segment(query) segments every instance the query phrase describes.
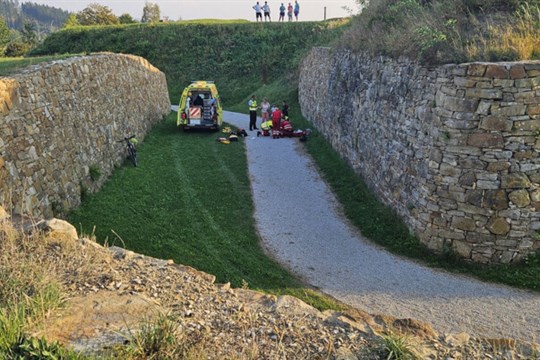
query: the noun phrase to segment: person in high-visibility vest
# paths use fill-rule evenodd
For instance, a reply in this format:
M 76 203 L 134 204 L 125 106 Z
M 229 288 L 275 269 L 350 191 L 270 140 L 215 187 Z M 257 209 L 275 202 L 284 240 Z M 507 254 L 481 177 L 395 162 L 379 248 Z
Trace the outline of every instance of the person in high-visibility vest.
M 252 94 L 251 100 L 249 100 L 248 104 L 249 108 L 250 116 L 249 130 L 252 131 L 253 129 L 258 130 L 256 126 L 257 112 L 258 107 L 257 105 L 256 96 Z

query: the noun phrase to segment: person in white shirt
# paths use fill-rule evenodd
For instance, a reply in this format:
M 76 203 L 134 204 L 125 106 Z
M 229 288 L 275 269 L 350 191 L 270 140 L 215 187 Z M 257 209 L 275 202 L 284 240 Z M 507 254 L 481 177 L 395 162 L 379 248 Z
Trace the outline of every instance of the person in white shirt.
M 264 13 L 264 17 L 265 23 L 267 18 L 267 16 L 270 22 L 271 22 L 270 9 L 269 4 L 268 6 L 267 1 L 265 1 L 265 3 L 262 8 Z
M 261 7 L 259 3 L 258 1 L 252 8 L 255 10 L 256 14 L 256 21 L 258 22 L 260 18 L 260 21 L 262 21 L 262 14 Z

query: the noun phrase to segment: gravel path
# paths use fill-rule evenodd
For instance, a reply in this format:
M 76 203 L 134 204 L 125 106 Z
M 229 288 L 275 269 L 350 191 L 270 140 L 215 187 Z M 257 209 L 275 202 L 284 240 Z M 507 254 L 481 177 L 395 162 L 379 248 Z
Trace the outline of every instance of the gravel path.
M 282 263 L 309 283 L 326 293 L 350 305 L 373 314 L 384 314 L 402 318 L 412 318 L 428 322 L 440 333 L 466 331 L 473 335 L 492 337 L 508 337 L 537 342 L 540 338 L 540 294 L 518 290 L 503 286 L 488 284 L 469 278 L 427 268 L 388 253 L 383 249 L 366 241 L 347 221 L 341 214 L 337 200 L 316 170 L 312 160 L 304 151 L 301 143 L 296 139 L 273 139 L 269 137 L 257 137 L 254 130 L 246 140 L 249 168 L 255 207 L 255 216 L 262 240 L 270 252 Z M 249 120 L 247 115 L 225 112 L 224 121 L 239 127 L 248 128 Z

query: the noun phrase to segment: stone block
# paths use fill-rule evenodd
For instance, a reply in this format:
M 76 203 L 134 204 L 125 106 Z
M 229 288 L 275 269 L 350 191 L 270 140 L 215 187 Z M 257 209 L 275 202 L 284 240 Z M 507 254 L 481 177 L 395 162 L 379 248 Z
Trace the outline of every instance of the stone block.
M 476 81 L 467 77 L 455 77 L 454 80 L 454 84 L 459 87 L 464 88 L 470 88 L 475 87 L 476 83 Z
M 532 116 L 536 115 L 540 115 L 540 105 L 537 105 L 536 104 L 528 106 L 527 113 L 528 115 Z
M 455 146 L 451 145 L 446 147 L 446 151 L 449 153 L 475 156 L 479 156 L 482 155 L 482 151 L 477 147 L 469 146 Z
M 494 210 L 503 210 L 508 208 L 508 200 L 507 195 L 505 190 L 486 190 L 484 196 L 483 202 L 483 206 Z
M 520 173 L 512 173 L 508 174 L 501 174 L 501 187 L 504 189 L 525 189 L 530 187 L 531 185 L 530 181 L 526 174 Z
M 468 76 L 477 77 L 483 77 L 486 72 L 487 65 L 478 63 L 472 63 L 474 64 L 469 64 L 467 70 L 467 74 Z
M 523 65 L 512 65 L 509 71 L 509 75 L 511 79 L 522 79 L 528 76 L 525 69 Z
M 521 190 L 516 190 L 511 192 L 508 196 L 509 200 L 518 207 L 522 208 L 528 206 L 531 202 L 528 191 L 523 189 L 519 189 Z
M 492 99 L 502 99 L 503 95 L 503 94 L 502 90 L 498 89 L 473 88 L 468 88 L 467 90 L 466 88 L 465 96 L 468 98 Z
M 458 240 L 464 240 L 465 238 L 465 234 L 462 232 L 447 230 L 442 230 L 438 232 L 438 236 L 439 236 L 445 239 Z
M 469 158 L 460 159 L 459 162 L 459 166 L 464 169 L 469 169 L 482 170 L 486 168 L 486 164 L 485 162 L 475 158 L 473 158 L 467 157 Z
M 461 174 L 461 170 L 458 168 L 445 163 L 442 163 L 440 166 L 440 174 L 442 175 L 454 177 L 458 176 Z
M 492 217 L 488 222 L 486 226 L 487 229 L 492 233 L 496 235 L 505 235 L 509 232 L 511 228 L 506 219 L 499 217 Z
M 536 163 L 521 163 L 519 167 L 519 170 L 522 172 L 526 173 L 531 172 L 535 172 L 540 169 L 540 164 Z
M 474 172 L 467 172 L 461 176 L 460 177 L 458 181 L 458 184 L 463 185 L 461 186 L 471 187 L 475 184 L 476 180 L 476 176 Z
M 530 191 L 530 198 L 532 202 L 540 202 L 540 189 L 537 189 Z
M 495 116 L 487 116 L 483 118 L 480 122 L 480 128 L 485 130 L 492 131 L 509 132 L 512 128 L 514 124 L 513 121 L 509 120 L 508 117 L 500 116 Z
M 481 180 L 477 180 L 477 188 L 480 189 L 499 189 L 500 185 L 500 181 L 495 181 Z
M 488 65 L 484 76 L 488 78 L 501 79 L 506 79 L 510 77 L 509 71 L 502 65 Z
M 479 99 L 470 99 L 462 98 L 458 97 L 446 96 L 444 100 L 443 107 L 448 110 L 458 112 L 476 112 L 479 103 Z
M 497 162 L 493 162 L 489 163 L 486 169 L 489 172 L 499 172 L 508 170 L 510 166 L 510 163 L 507 161 L 495 161 Z
M 529 78 L 521 78 L 515 80 L 515 86 L 520 89 L 522 89 L 531 90 L 533 87 L 533 83 L 531 79 Z
M 533 132 L 539 130 L 540 130 L 540 119 L 538 120 L 517 121 L 514 121 L 513 125 L 514 129 L 521 131 L 529 131 Z
M 481 190 L 475 189 L 473 190 L 467 190 L 465 199 L 467 203 L 468 203 L 477 207 L 481 207 L 482 205 L 483 196 L 484 190 Z
M 463 258 L 468 259 L 471 257 L 472 250 L 472 246 L 468 243 L 466 241 L 455 240 L 452 244 L 453 249 L 459 256 Z
M 504 140 L 501 134 L 493 133 L 473 133 L 475 134 L 470 134 L 467 141 L 467 145 L 476 147 L 481 148 L 503 148 L 504 144 Z
M 527 151 L 523 150 L 514 153 L 513 158 L 519 161 L 535 159 L 536 158 L 539 156 L 538 152 L 534 151 Z
M 474 220 L 469 218 L 457 217 L 453 217 L 451 225 L 454 228 L 465 231 L 473 231 L 476 229 L 476 225 Z
M 507 91 L 511 88 L 513 88 L 515 84 L 514 80 L 504 79 L 495 79 L 493 82 L 494 87 L 497 87 L 502 88 L 506 91 Z
M 523 104 L 518 104 L 514 103 L 513 105 L 503 106 L 496 108 L 492 108 L 492 113 L 493 115 L 502 116 L 520 116 L 525 114 L 527 110 L 527 106 Z

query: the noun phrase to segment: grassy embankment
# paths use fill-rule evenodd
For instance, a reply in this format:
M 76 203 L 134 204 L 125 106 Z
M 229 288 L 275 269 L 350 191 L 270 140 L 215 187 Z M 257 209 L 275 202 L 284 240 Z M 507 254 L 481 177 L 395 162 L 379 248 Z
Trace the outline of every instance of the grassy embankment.
M 182 87 L 195 78 L 215 78 L 227 108 L 245 112 L 245 101 L 251 93 L 268 97 L 272 101 L 289 100 L 295 125 L 303 128 L 311 126 L 301 116 L 298 110 L 296 76 L 298 61 L 312 44 L 328 42 L 342 31 L 323 30 L 320 24 L 304 23 L 300 24 L 274 24 L 267 26 L 256 24 L 179 25 L 136 26 L 86 29 L 80 28 L 58 33 L 50 38 L 37 53 L 47 50 L 53 53 L 109 50 L 121 52 L 129 52 L 145 56 L 167 74 L 171 98 L 175 103 Z M 374 198 L 363 183 L 315 131 L 315 136 L 307 143 L 307 147 L 343 204 L 347 215 L 367 237 L 398 253 L 423 261 L 428 265 L 441 267 L 458 272 L 473 274 L 483 279 L 533 289 L 540 289 L 540 261 L 533 256 L 527 263 L 515 266 L 493 266 L 489 267 L 463 263 L 449 253 L 442 257 L 430 255 L 417 239 L 411 236 L 401 221 Z M 88 209 L 87 224 L 98 224 L 91 219 L 95 210 Z M 227 44 L 226 50 L 215 49 L 220 44 Z M 367 20 L 360 18 L 355 20 L 357 26 Z M 227 269 L 214 274 L 228 274 Z M 133 36 L 138 31 L 145 36 Z M 208 266 L 195 265 L 202 270 Z M 264 72 L 268 81 L 263 84 Z M 251 286 L 258 287 L 257 282 L 252 282 Z M 194 59 L 206 59 L 197 63 Z M 182 39 L 175 42 L 169 39 Z M 354 26 L 348 33 L 355 31 Z

